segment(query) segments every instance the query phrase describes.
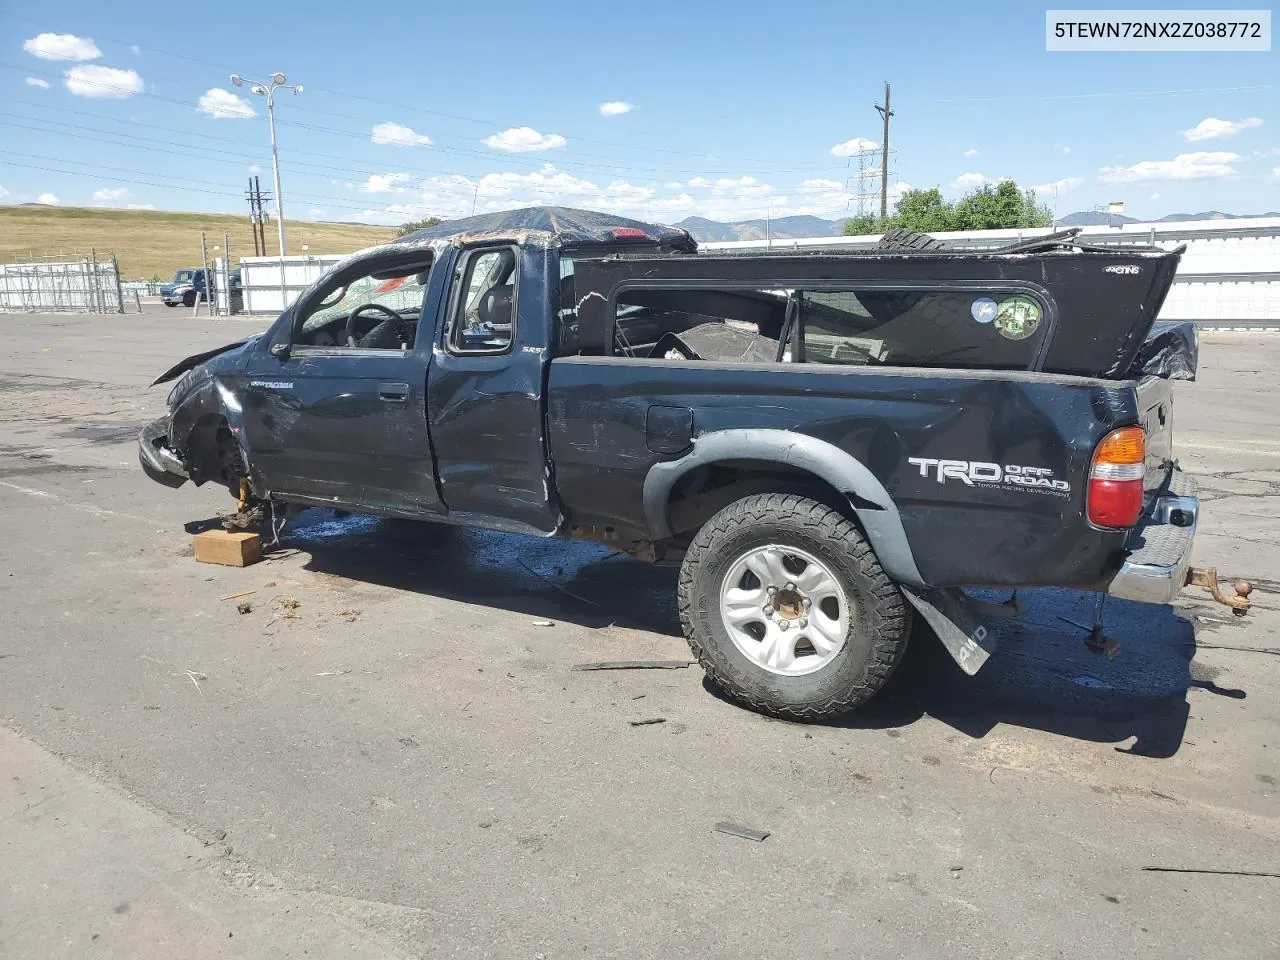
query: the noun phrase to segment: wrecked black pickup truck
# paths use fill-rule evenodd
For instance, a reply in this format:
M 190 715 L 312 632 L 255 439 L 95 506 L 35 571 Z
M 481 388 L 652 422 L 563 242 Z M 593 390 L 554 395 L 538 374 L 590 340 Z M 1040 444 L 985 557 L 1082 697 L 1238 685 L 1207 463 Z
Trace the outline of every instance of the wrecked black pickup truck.
M 565 208 L 533 208 L 445 223 L 348 257 L 307 290 L 264 334 L 182 361 L 155 382 L 174 380 L 166 416 L 142 432 L 139 454 L 145 472 L 163 485 L 224 483 L 246 508 L 290 504 L 597 541 L 650 561 L 680 561 L 679 608 L 686 639 L 716 685 L 746 707 L 799 721 L 831 717 L 867 701 L 885 682 L 903 654 L 913 613 L 922 615 L 966 671 L 974 672 L 989 654 L 983 622 L 998 604 L 978 604 L 963 588 L 1069 587 L 1153 603 L 1169 602 L 1185 583 L 1198 509 L 1194 485 L 1173 460 L 1171 377 L 1193 376 L 1196 342 L 1185 326 L 1148 338 L 1179 261 L 1178 250 L 1085 247 L 1069 231 L 982 254 L 950 250 L 920 235 L 890 235 L 871 252 L 701 253 L 682 230 Z

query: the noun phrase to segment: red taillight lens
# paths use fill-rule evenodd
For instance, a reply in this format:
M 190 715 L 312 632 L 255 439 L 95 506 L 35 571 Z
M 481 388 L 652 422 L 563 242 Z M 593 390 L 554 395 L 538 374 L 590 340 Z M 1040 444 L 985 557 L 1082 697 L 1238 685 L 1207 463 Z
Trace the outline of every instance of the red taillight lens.
M 1091 467 L 1087 495 L 1087 512 L 1090 522 L 1097 526 L 1118 528 L 1129 527 L 1137 523 L 1143 507 L 1145 466 L 1145 433 L 1141 427 L 1125 427 L 1111 432 L 1098 444 Z

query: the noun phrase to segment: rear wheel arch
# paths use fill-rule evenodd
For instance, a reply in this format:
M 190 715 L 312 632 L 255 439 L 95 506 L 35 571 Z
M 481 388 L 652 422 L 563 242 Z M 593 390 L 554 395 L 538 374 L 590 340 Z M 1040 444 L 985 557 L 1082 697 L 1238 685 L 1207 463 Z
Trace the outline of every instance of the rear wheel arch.
M 718 431 L 696 437 L 692 451 L 677 459 L 652 465 L 643 485 L 643 506 L 650 535 L 655 541 L 673 536 L 672 515 L 673 494 L 679 498 L 681 481 L 697 483 L 698 472 L 728 467 L 785 486 L 761 487 L 742 493 L 797 492 L 797 484 L 808 496 L 853 514 L 884 569 L 894 580 L 913 585 L 925 584 L 913 557 L 898 510 L 887 490 L 863 463 L 834 445 L 814 437 L 785 430 L 752 428 Z

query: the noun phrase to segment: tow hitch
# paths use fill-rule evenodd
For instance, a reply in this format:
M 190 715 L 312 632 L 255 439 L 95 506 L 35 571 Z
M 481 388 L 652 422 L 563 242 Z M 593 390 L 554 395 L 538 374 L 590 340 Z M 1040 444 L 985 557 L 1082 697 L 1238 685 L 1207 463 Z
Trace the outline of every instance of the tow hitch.
M 1233 581 L 1232 586 L 1236 595 L 1229 597 L 1223 592 L 1215 568 L 1200 569 L 1196 568 L 1188 568 L 1186 584 L 1208 588 L 1215 601 L 1231 608 L 1234 615 L 1243 616 L 1248 612 L 1250 604 L 1249 598 L 1254 586 L 1247 580 L 1239 579 Z

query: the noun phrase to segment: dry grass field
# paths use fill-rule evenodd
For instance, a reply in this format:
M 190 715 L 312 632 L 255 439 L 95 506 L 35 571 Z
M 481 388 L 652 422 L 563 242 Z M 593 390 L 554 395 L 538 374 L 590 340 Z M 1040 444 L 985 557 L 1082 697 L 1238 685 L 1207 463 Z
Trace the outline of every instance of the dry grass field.
M 100 258 L 116 253 L 124 279 L 170 278 L 176 269 L 200 263 L 200 231 L 205 229 L 212 258 L 214 245 L 222 245 L 224 233 L 229 233 L 232 259 L 253 254 L 253 242 L 247 215 L 192 213 L 118 209 L 39 206 L 0 206 L 0 263 L 47 255 L 87 256 L 92 247 Z M 289 251 L 298 254 L 305 243 L 311 253 L 345 253 L 391 239 L 395 229 L 360 225 L 286 220 Z M 268 254 L 277 250 L 274 223 L 266 226 Z

